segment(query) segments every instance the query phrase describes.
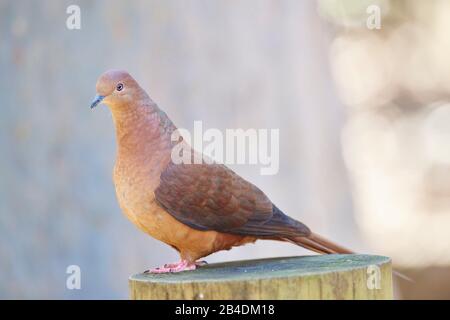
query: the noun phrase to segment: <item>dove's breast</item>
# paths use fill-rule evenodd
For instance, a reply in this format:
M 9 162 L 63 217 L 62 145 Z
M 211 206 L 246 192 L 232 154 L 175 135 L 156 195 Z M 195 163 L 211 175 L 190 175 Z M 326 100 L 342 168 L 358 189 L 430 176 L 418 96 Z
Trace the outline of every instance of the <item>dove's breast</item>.
M 147 225 L 143 231 L 150 233 L 156 237 L 156 233 L 161 227 L 161 214 L 158 206 L 155 202 L 155 198 L 154 191 L 158 183 L 157 179 L 153 178 L 148 170 L 143 170 L 140 168 L 136 168 L 126 163 L 118 161 L 115 167 L 113 176 L 118 202 L 126 217 L 141 229 L 143 229 L 143 220 L 152 220 L 151 227 Z

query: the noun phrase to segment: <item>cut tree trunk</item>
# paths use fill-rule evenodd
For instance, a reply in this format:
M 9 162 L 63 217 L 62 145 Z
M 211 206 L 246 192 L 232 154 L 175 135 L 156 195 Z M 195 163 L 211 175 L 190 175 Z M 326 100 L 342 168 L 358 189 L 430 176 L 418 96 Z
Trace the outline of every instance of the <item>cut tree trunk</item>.
M 139 274 L 131 276 L 129 280 L 131 299 L 291 299 L 393 299 L 391 260 L 384 256 L 356 255 L 333 255 L 290 257 L 238 261 L 212 264 L 200 267 L 194 271 L 166 274 Z

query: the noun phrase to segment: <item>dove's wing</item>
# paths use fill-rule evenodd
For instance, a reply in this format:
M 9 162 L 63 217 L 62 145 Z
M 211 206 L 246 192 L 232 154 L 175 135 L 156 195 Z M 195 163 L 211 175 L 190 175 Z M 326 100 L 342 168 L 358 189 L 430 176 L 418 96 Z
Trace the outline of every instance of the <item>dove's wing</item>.
M 155 191 L 156 201 L 178 220 L 195 229 L 202 230 L 211 230 L 236 234 L 266 237 L 274 237 L 294 235 L 300 236 L 309 234 L 309 229 L 302 224 L 288 217 L 275 207 L 265 194 L 255 186 L 245 180 L 223 165 L 217 164 L 175 164 L 171 162 L 161 175 L 160 184 Z

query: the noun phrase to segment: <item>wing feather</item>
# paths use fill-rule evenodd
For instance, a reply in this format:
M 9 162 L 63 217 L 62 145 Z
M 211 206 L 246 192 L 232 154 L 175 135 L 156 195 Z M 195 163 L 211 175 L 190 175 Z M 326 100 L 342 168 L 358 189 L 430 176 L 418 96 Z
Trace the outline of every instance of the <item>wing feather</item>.
M 309 234 L 309 230 L 306 226 L 295 220 L 288 217 L 272 204 L 269 198 L 257 187 L 242 178 L 225 166 L 220 164 L 175 164 L 171 162 L 160 176 L 160 183 L 155 192 L 155 197 L 159 204 L 178 220 L 198 230 L 211 230 L 236 234 L 266 237 L 299 236 Z

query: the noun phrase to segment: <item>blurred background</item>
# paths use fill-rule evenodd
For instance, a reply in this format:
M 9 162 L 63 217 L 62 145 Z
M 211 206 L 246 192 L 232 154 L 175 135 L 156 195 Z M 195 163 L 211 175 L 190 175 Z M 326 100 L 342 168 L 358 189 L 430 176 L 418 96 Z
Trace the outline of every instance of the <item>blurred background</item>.
M 415 279 L 415 283 L 397 281 L 396 294 L 398 298 L 450 298 L 450 36 L 450 0 L 342 1 L 255 0 L 238 2 L 197 0 L 123 1 L 0 0 L 0 298 L 79 298 L 128 298 L 128 275 L 178 259 L 176 251 L 138 231 L 122 214 L 117 204 L 111 176 L 115 155 L 114 128 L 109 110 L 104 106 L 89 111 L 98 75 L 109 68 L 126 68 L 178 126 L 192 130 L 195 120 L 202 120 L 204 128 L 280 128 L 280 170 L 276 176 L 260 176 L 258 166 L 233 165 L 234 170 L 257 185 L 286 213 L 304 222 L 316 231 L 359 252 L 392 256 L 394 266 Z M 264 257 L 309 254 L 304 250 L 290 244 L 264 241 L 209 256 L 208 262 Z M 66 269 L 70 264 L 81 267 L 81 290 L 68 290 Z M 66 26 L 68 5 L 79 5 L 82 29 L 70 31 Z

